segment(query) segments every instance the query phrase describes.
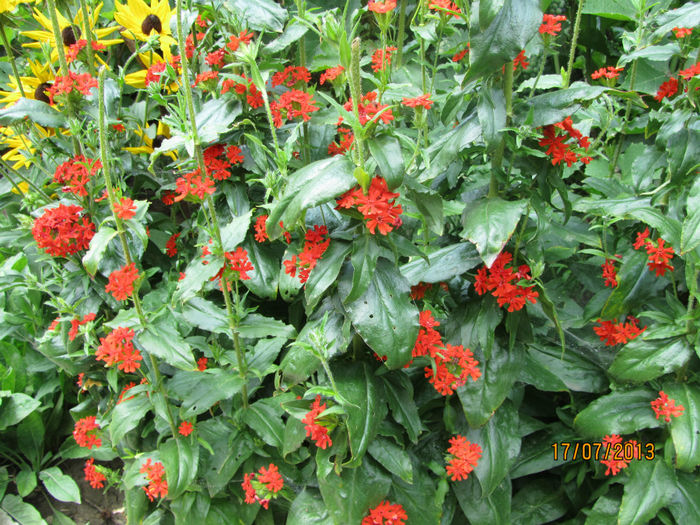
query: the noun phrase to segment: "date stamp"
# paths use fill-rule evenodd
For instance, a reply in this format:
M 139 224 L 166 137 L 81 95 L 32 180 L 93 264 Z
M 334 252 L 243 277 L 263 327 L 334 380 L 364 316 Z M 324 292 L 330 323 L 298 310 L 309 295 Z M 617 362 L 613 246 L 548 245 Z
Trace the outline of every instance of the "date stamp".
M 597 461 L 603 460 L 624 461 L 630 461 L 633 459 L 653 460 L 655 457 L 655 446 L 652 442 L 643 444 L 630 442 L 620 443 L 586 442 L 561 442 L 552 444 L 554 461 L 574 461 L 578 459 L 588 460 L 593 459 Z

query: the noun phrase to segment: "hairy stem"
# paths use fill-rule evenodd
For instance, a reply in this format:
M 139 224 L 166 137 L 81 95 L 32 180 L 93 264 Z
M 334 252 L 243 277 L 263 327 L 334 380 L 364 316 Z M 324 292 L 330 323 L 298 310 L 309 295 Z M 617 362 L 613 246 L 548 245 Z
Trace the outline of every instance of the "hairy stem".
M 577 41 L 580 30 L 580 25 L 584 0 L 578 0 L 578 4 L 577 11 L 573 33 L 570 50 L 568 63 L 567 67 L 566 76 L 563 87 L 565 89 L 569 87 L 575 56 Z
M 360 122 L 359 107 L 359 102 L 362 95 L 361 88 L 360 63 L 360 40 L 359 37 L 353 40 L 351 47 L 351 64 L 348 79 L 352 100 L 353 113 L 358 122 L 358 126 L 361 126 Z M 357 154 L 358 160 L 357 165 L 364 170 L 364 142 L 361 129 L 356 129 L 354 139 L 357 149 Z
M 91 75 L 96 75 L 95 65 L 94 64 L 95 60 L 94 56 L 92 32 L 91 32 L 89 15 L 87 7 L 86 0 L 80 0 L 80 4 L 83 17 L 84 32 L 87 43 L 86 49 L 88 60 L 88 68 Z
M 22 84 L 13 53 L 5 32 L 5 28 L 2 17 L 0 17 L 0 33 L 6 53 L 10 61 L 13 73 L 15 77 L 18 87 L 20 93 L 22 97 L 26 97 Z

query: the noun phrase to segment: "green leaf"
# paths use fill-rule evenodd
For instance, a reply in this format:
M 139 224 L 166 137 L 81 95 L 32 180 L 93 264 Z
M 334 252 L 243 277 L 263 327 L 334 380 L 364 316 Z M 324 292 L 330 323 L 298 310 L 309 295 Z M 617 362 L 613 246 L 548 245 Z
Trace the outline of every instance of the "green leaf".
M 286 459 L 287 455 L 299 449 L 303 443 L 306 437 L 305 424 L 295 417 L 289 417 L 286 422 L 284 429 L 283 443 L 282 448 L 282 457 Z
M 416 185 L 408 189 L 404 192 L 405 196 L 412 201 L 424 219 L 428 229 L 440 236 L 443 234 L 444 225 L 443 206 L 443 201 L 441 196 L 437 192 L 427 189 L 420 185 Z
M 289 176 L 286 187 L 281 198 L 270 212 L 267 222 L 267 232 L 271 240 L 278 238 L 283 232 L 278 223 L 282 220 L 286 228 L 293 228 L 306 209 L 316 206 L 332 199 L 353 188 L 357 184 L 353 175 L 354 166 L 350 160 L 344 156 L 335 156 L 330 158 L 313 162 Z
M 410 484 L 413 483 L 413 470 L 410 458 L 407 452 L 393 442 L 385 438 L 379 437 L 372 440 L 368 448 L 369 454 L 390 472 Z
M 587 359 L 571 350 L 562 355 L 560 349 L 543 345 L 531 346 L 527 348 L 527 360 L 526 371 L 528 378 L 537 380 L 537 373 L 552 374 L 565 386 L 564 390 L 568 389 L 573 391 L 584 392 L 602 392 L 608 388 L 608 380 L 599 365 Z M 528 383 L 535 385 L 541 390 L 550 390 L 543 385 L 528 381 Z M 561 391 L 558 387 L 555 391 Z
M 392 481 L 392 491 L 390 495 L 390 500 L 401 505 L 404 509 L 408 517 L 405 523 L 413 525 L 433 525 L 439 523 L 443 507 L 438 500 L 438 488 L 435 481 L 425 468 L 421 468 L 419 461 L 414 457 L 412 468 L 414 472 L 413 482 L 409 483 L 395 476 Z
M 478 103 L 477 109 L 479 120 L 482 130 L 482 135 L 484 140 L 487 145 L 487 151 L 493 150 L 499 142 L 502 133 L 501 130 L 506 127 L 506 119 L 505 98 L 502 90 L 496 90 L 485 87 L 481 90 Z
M 681 239 L 680 243 L 681 251 L 681 255 L 685 255 L 687 253 L 696 249 L 700 244 L 700 209 L 696 208 L 690 210 L 683 223 L 681 234 Z
M 616 356 L 608 371 L 610 375 L 620 381 L 645 382 L 676 370 L 685 365 L 694 353 L 685 338 L 681 337 L 672 339 L 644 340 L 643 335 L 626 344 Z
M 201 329 L 207 331 L 214 333 L 224 333 L 228 332 L 228 321 L 225 310 L 217 306 L 213 303 L 200 297 L 193 297 L 187 304 L 183 310 L 182 314 L 188 323 Z
M 657 395 L 646 389 L 639 388 L 637 389 L 616 391 L 595 400 L 579 413 L 574 420 L 574 426 L 581 436 L 600 440 L 604 435 L 619 434 L 631 434 L 639 430 L 647 428 L 656 428 L 662 425 L 656 418 L 650 404 Z
M 305 487 L 296 497 L 289 508 L 289 512 L 285 525 L 333 525 L 333 521 L 330 516 L 318 491 L 312 488 Z
M 305 287 L 306 309 L 307 313 L 313 311 L 327 289 L 336 281 L 342 265 L 351 249 L 351 244 L 338 240 L 333 240 L 324 254 L 310 274 Z
M 283 32 L 284 24 L 288 17 L 287 11 L 271 0 L 226 0 L 225 5 L 249 28 L 260 31 L 266 31 Z
M 285 49 L 304 36 L 309 29 L 306 25 L 292 21 L 285 29 L 283 33 L 279 37 L 265 45 L 264 50 L 267 53 L 275 53 Z
M 160 455 L 166 471 L 166 479 L 168 483 L 168 497 L 177 500 L 185 491 L 194 480 L 197 474 L 200 448 L 198 443 L 192 444 L 189 439 L 177 439 L 173 438 L 168 440 L 159 447 Z
M 238 326 L 241 337 L 247 338 L 280 337 L 293 338 L 297 335 L 294 327 L 286 324 L 282 321 L 255 313 L 247 315 Z
M 0 111 L 0 125 L 7 126 L 20 123 L 27 119 L 46 127 L 67 127 L 67 123 L 65 115 L 53 108 L 48 104 L 42 101 L 23 98 L 20 98 L 15 104 Z
M 40 402 L 25 394 L 21 393 L 15 393 L 3 398 L 0 407 L 0 431 L 8 427 L 15 425 L 21 421 L 37 408 L 40 406 Z
M 75 521 L 69 517 L 65 514 L 56 509 L 53 509 L 53 518 L 52 525 L 76 525 Z
M 584 525 L 607 525 L 611 523 L 616 523 L 621 501 L 620 496 L 614 497 L 608 494 L 598 498 L 592 509 L 588 514 Z
M 24 469 L 18 472 L 15 477 L 15 482 L 17 487 L 17 491 L 20 496 L 24 498 L 30 494 L 34 489 L 37 485 L 37 478 L 34 470 Z
M 323 499 L 333 521 L 337 525 L 360 523 L 369 509 L 382 501 L 388 492 L 391 485 L 391 479 L 368 460 L 364 460 L 357 468 L 344 468 L 339 476 L 333 472 L 324 478 L 318 478 L 319 486 Z
M 373 138 L 368 141 L 371 154 L 376 161 L 383 178 L 384 178 L 390 191 L 401 185 L 404 175 L 405 170 L 400 145 L 398 139 L 389 135 L 381 135 Z
M 242 106 L 240 102 L 233 99 L 228 99 L 223 97 L 209 100 L 202 105 L 201 109 L 196 115 L 196 126 L 199 134 L 200 144 L 215 143 L 220 135 L 226 132 L 228 128 L 242 112 Z
M 676 477 L 674 471 L 666 465 L 662 458 L 656 458 L 652 460 L 632 461 L 626 470 L 630 479 L 625 483 L 623 496 L 617 521 L 621 525 L 629 525 L 647 522 L 656 516 L 658 511 L 669 503 L 673 497 L 674 490 L 676 486 Z
M 60 501 L 67 502 L 81 503 L 80 490 L 77 484 L 70 476 L 63 474 L 61 470 L 57 467 L 52 467 L 39 472 L 39 476 L 48 492 L 56 499 Z
M 463 232 L 461 236 L 474 244 L 487 267 L 491 266 L 510 238 L 516 227 L 526 207 L 526 202 L 522 200 L 516 201 L 506 201 L 496 197 L 483 199 L 474 205 L 466 208 L 462 217 Z
M 675 464 L 676 468 L 691 472 L 700 464 L 700 387 L 687 383 L 672 383 L 664 386 L 664 392 L 679 405 L 684 406 L 684 412 L 679 418 L 673 418 L 670 425 L 671 435 L 676 453 Z
M 464 119 L 454 128 L 445 133 L 429 146 L 425 153 L 430 156 L 430 166 L 424 170 L 419 179 L 419 182 L 424 182 L 432 180 L 446 171 L 447 167 L 459 159 L 459 152 L 466 148 L 480 138 L 481 134 L 481 128 L 475 111 Z
M 117 446 L 126 433 L 138 426 L 145 415 L 151 409 L 151 403 L 145 394 L 140 394 L 131 399 L 124 399 L 121 403 L 117 404 L 112 412 L 111 422 L 109 426 L 110 434 L 110 439 L 113 445 Z
M 486 73 L 500 71 L 502 65 L 516 57 L 521 50 L 525 48 L 526 44 L 536 33 L 542 21 L 542 12 L 539 7 L 539 0 L 505 0 L 502 8 L 485 31 L 471 38 L 470 55 L 470 67 L 464 80 L 465 82 Z
M 230 223 L 221 228 L 221 238 L 224 252 L 233 251 L 245 238 L 250 222 L 252 211 L 250 211 L 240 216 L 234 217 Z
M 617 277 L 618 283 L 608 298 L 601 312 L 601 318 L 606 320 L 618 318 L 619 316 L 628 312 L 633 304 L 638 301 L 639 294 L 642 294 L 649 290 L 650 279 L 655 279 L 646 266 L 647 262 L 647 255 L 643 252 L 639 251 L 633 253 L 626 257 L 624 263 L 621 267 Z
M 469 525 L 510 525 L 511 521 L 511 482 L 507 477 L 490 496 L 483 496 L 479 483 L 475 476 L 470 475 L 466 480 L 450 483 L 451 487 L 464 514 L 469 517 Z
M 217 402 L 223 399 L 231 398 L 239 392 L 244 383 L 243 379 L 229 371 L 221 369 L 209 369 L 202 371 L 178 371 L 168 383 L 168 392 L 172 397 L 183 400 L 180 411 L 181 419 L 187 419 L 206 411 Z
M 418 436 L 423 431 L 423 425 L 421 421 L 413 395 L 414 393 L 413 386 L 409 378 L 401 371 L 394 371 L 382 376 L 384 383 L 384 390 L 388 404 L 394 419 L 406 429 L 409 438 L 413 443 L 417 443 Z
M 658 26 L 651 38 L 654 41 L 665 36 L 671 31 L 673 27 L 684 27 L 693 28 L 700 24 L 700 3 L 696 2 L 686 2 L 681 7 L 669 11 L 653 18 L 653 23 Z
M 633 0 L 586 0 L 581 12 L 584 14 L 589 14 L 617 20 L 628 21 L 634 21 L 637 15 L 638 9 Z
M 680 47 L 677 42 L 673 42 L 663 45 L 653 45 L 636 50 L 629 54 L 622 55 L 618 61 L 618 67 L 621 67 L 628 63 L 640 58 L 644 58 L 651 61 L 657 61 L 666 62 L 675 55 L 680 53 Z
M 554 423 L 542 431 L 527 436 L 522 442 L 520 453 L 510 472 L 511 480 L 550 470 L 562 465 L 564 461 L 561 456 L 554 457 L 553 443 L 572 442 L 580 438 L 577 434 L 560 423 Z M 571 461 L 571 453 L 566 461 Z
M 449 280 L 473 268 L 482 262 L 473 244 L 469 243 L 458 243 L 439 249 L 428 256 L 429 262 L 418 258 L 401 266 L 400 272 L 412 286 L 420 282 L 435 283 Z
M 18 496 L 7 493 L 0 504 L 0 508 L 20 525 L 47 525 L 46 521 L 42 519 L 41 515 L 37 509 L 30 504 L 26 503 Z
M 280 268 L 280 257 L 275 255 L 273 251 L 270 247 L 256 242 L 249 236 L 243 246 L 248 253 L 249 260 L 254 267 L 254 271 L 249 273 L 251 278 L 242 282 L 252 293 L 261 298 L 274 300 L 277 296 Z
M 117 231 L 107 226 L 103 225 L 99 229 L 90 242 L 90 247 L 83 257 L 83 264 L 86 270 L 93 278 L 96 273 L 99 263 L 103 256 L 110 242 L 116 235 Z
M 551 522 L 566 514 L 568 508 L 566 496 L 562 487 L 554 489 L 549 481 L 543 480 L 535 480 L 527 484 L 514 496 L 512 501 L 511 518 L 514 523 L 525 525 L 537 525 Z
M 672 494 L 672 499 L 668 506 L 677 523 L 696 523 L 700 522 L 700 485 L 697 481 L 697 475 L 683 472 L 677 472 L 676 490 Z
M 382 386 L 369 368 L 366 363 L 343 363 L 335 361 L 332 368 L 338 392 L 349 404 L 343 406 L 347 413 L 347 427 L 352 458 L 351 464 L 360 464 L 369 445 L 375 436 L 387 410 L 382 391 Z
M 282 445 L 284 440 L 284 426 L 281 417 L 283 411 L 278 402 L 272 399 L 263 399 L 254 403 L 244 412 L 243 421 L 250 427 L 269 445 L 279 449 Z
M 224 261 L 222 257 L 213 256 L 209 263 L 205 265 L 201 257 L 198 254 L 190 263 L 185 272 L 185 278 L 178 283 L 178 287 L 173 295 L 173 302 L 179 301 L 183 303 L 195 296 L 201 289 L 203 285 L 216 275 L 223 265 Z
M 517 124 L 522 125 L 526 124 L 534 128 L 549 125 L 561 121 L 572 114 L 581 107 L 579 102 L 596 99 L 603 93 L 610 89 L 599 86 L 592 86 L 582 82 L 575 82 L 568 88 L 533 96 L 528 102 L 522 102 L 515 107 L 515 120 Z
M 177 368 L 184 370 L 194 370 L 196 366 L 190 346 L 182 338 L 175 327 L 167 323 L 159 322 L 160 320 L 154 323 L 150 323 L 147 328 L 136 337 L 137 344 L 144 350 L 163 360 L 167 363 Z
M 418 311 L 411 301 L 409 295 L 409 287 L 405 280 L 396 270 L 395 266 L 384 259 L 378 259 L 375 272 L 371 275 L 369 285 L 365 293 L 355 301 L 345 306 L 354 327 L 369 347 L 381 356 L 387 355 L 386 365 L 391 369 L 402 367 L 406 363 L 411 360 L 412 352 L 418 333 Z M 346 265 L 338 284 L 341 299 L 347 297 L 351 290 L 349 269 Z
M 352 287 L 347 295 L 342 299 L 345 304 L 354 302 L 367 291 L 371 281 L 371 276 L 374 274 L 379 253 L 379 245 L 373 236 L 366 232 L 363 236 L 352 244 L 352 249 L 351 262 L 353 270 L 352 281 Z

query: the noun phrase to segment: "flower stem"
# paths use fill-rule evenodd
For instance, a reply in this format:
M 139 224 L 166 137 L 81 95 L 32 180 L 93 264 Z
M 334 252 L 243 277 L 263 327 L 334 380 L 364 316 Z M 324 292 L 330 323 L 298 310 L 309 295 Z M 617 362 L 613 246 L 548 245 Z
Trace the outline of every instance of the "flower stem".
M 62 76 L 67 75 L 69 71 L 64 49 L 63 41 L 57 15 L 55 0 L 47 0 L 50 18 L 59 60 L 60 67 Z
M 401 67 L 402 63 L 404 42 L 405 36 L 405 22 L 406 0 L 400 0 L 399 13 L 398 33 L 397 40 L 397 55 L 395 63 L 397 68 Z
M 14 76 L 15 76 L 20 94 L 24 97 L 26 97 L 20 78 L 13 52 L 6 35 L 5 31 L 5 27 L 3 21 L 3 19 L 0 15 L 0 33 L 6 53 L 10 61 Z
M 84 32 L 87 43 L 86 49 L 88 60 L 88 68 L 91 75 L 96 75 L 96 71 L 94 61 L 95 61 L 93 47 L 93 42 L 89 16 L 87 5 L 85 0 L 80 0 L 80 4 L 83 17 Z
M 351 45 L 351 64 L 348 79 L 352 100 L 353 113 L 358 122 L 359 129 L 355 130 L 354 140 L 357 146 L 357 165 L 364 170 L 364 142 L 362 134 L 359 111 L 359 102 L 362 95 L 361 88 L 360 61 L 360 37 L 354 39 Z
M 21 173 L 2 161 L 2 165 L 4 166 L 7 171 L 4 174 L 11 182 L 12 180 L 8 172 L 12 171 L 24 182 L 25 182 L 44 198 L 47 202 L 51 202 L 52 200 L 43 190 L 30 180 Z
M 577 11 L 573 33 L 570 50 L 568 63 L 565 80 L 562 87 L 566 89 L 569 87 L 575 56 L 577 41 L 579 35 L 583 4 L 584 4 L 584 0 L 578 0 L 578 4 Z
M 503 134 L 492 158 L 491 165 L 491 172 L 488 197 L 493 198 L 498 196 L 498 184 L 497 171 L 501 168 L 505 147 L 505 137 Z M 511 62 L 506 63 L 505 67 L 503 84 L 506 108 L 506 127 L 509 124 L 512 114 L 513 68 L 514 64 L 512 60 Z

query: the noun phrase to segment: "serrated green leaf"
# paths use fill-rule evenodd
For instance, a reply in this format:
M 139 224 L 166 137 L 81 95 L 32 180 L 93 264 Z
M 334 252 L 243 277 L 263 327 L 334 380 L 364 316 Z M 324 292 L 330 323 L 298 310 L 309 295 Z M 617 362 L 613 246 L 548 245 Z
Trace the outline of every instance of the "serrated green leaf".
M 244 382 L 243 378 L 221 369 L 209 369 L 202 371 L 181 371 L 176 373 L 168 383 L 169 394 L 175 398 L 183 400 L 180 412 L 181 419 L 187 419 L 206 411 L 217 402 L 223 399 L 231 398 L 239 392 Z
M 131 399 L 128 396 L 121 402 L 117 404 L 112 412 L 111 422 L 109 426 L 110 435 L 110 439 L 113 445 L 117 446 L 125 434 L 139 425 L 144 416 L 151 408 L 151 403 L 148 399 L 145 394 L 140 394 Z
M 306 308 L 307 312 L 311 312 L 321 299 L 324 293 L 336 280 L 343 263 L 350 252 L 352 245 L 342 241 L 333 240 L 324 254 L 310 274 L 305 287 Z
M 406 451 L 386 438 L 379 437 L 372 440 L 368 448 L 369 454 L 390 472 L 410 484 L 413 483 L 413 470 L 410 458 Z

